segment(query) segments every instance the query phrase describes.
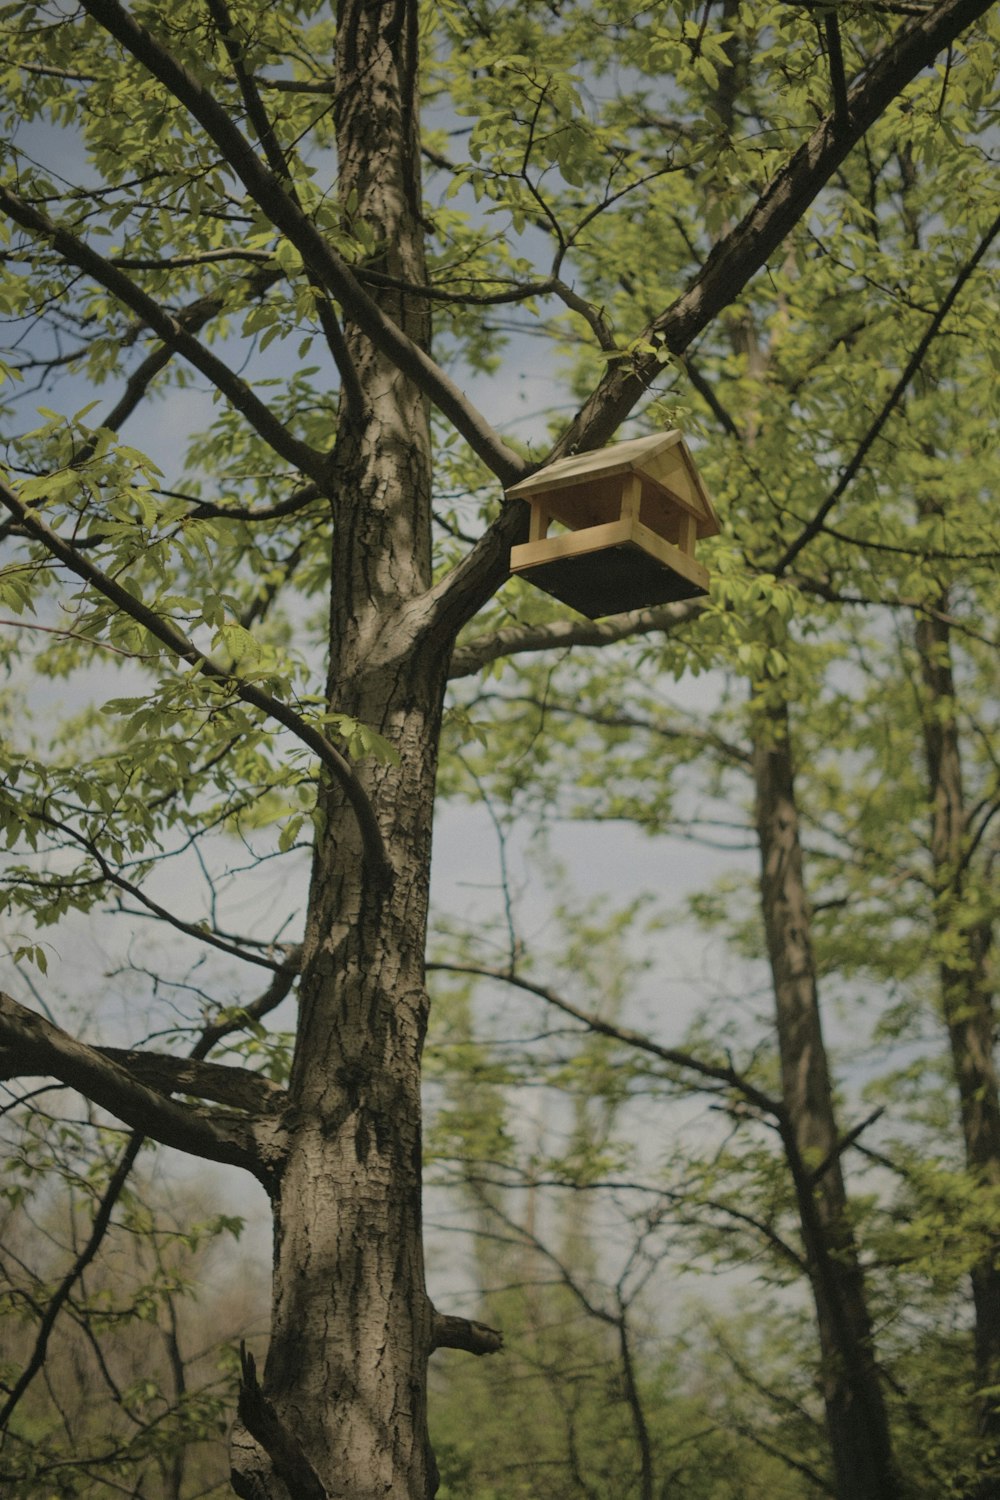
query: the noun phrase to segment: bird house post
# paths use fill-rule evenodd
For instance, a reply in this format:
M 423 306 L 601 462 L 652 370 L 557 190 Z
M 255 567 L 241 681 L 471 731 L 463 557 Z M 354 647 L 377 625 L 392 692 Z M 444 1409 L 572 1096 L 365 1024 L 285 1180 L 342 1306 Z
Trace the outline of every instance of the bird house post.
M 696 539 L 719 533 L 719 520 L 681 433 L 675 430 L 558 460 L 507 490 L 508 498 L 526 500 L 531 507 L 528 542 L 511 549 L 511 571 L 591 618 L 699 596 L 708 592 L 709 572 L 694 556 Z M 564 529 L 548 535 L 554 522 Z

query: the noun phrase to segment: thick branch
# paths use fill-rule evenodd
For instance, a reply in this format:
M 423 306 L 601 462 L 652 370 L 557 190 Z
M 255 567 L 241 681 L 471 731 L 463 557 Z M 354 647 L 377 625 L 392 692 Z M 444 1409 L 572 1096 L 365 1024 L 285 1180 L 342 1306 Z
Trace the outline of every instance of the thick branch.
M 56 534 L 17 495 L 4 480 L 0 478 L 0 500 L 29 535 L 42 542 L 52 555 L 141 625 L 168 650 L 197 669 L 208 678 L 226 684 L 235 695 L 291 730 L 296 737 L 316 754 L 345 792 L 361 827 L 366 859 L 373 873 L 387 883 L 392 874 L 379 826 L 371 804 L 350 763 L 323 735 L 286 704 L 259 687 L 227 671 L 198 649 L 173 623 L 157 614 Z
M 15 1063 L 19 1073 L 53 1077 L 73 1088 L 134 1129 L 166 1145 L 201 1158 L 240 1166 L 265 1182 L 270 1176 L 255 1130 L 245 1121 L 209 1114 L 172 1101 L 133 1078 L 126 1068 L 97 1049 L 81 1042 L 4 993 L 0 992 L 0 1043 Z
M 536 282 L 515 282 L 502 291 L 480 293 L 453 290 L 437 285 L 417 283 L 393 276 L 366 266 L 359 266 L 355 273 L 360 282 L 380 288 L 402 291 L 411 296 L 438 302 L 463 306 L 489 306 L 520 302 L 547 295 L 557 289 L 558 282 L 552 276 Z
M 458 1349 L 480 1356 L 499 1352 L 503 1346 L 503 1336 L 501 1332 L 482 1323 L 451 1315 L 445 1315 L 433 1310 L 431 1349 L 448 1348 Z
M 162 1093 L 179 1093 L 242 1110 L 253 1116 L 278 1113 L 287 1100 L 286 1092 L 281 1086 L 246 1068 L 153 1052 L 102 1046 L 96 1049 L 104 1057 L 125 1068 L 134 1079 Z M 0 1054 L 0 1070 L 4 1055 Z
M 849 130 L 850 122 L 850 109 L 839 26 L 835 13 L 831 11 L 824 16 L 824 24 L 834 109 L 834 125 L 841 134 Z

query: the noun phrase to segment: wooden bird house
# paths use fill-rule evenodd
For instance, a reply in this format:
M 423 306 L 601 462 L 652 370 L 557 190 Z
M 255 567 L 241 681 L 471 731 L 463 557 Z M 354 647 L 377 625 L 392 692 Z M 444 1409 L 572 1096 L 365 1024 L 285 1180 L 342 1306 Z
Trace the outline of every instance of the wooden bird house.
M 510 570 L 590 618 L 691 598 L 708 593 L 709 574 L 695 556 L 696 539 L 719 533 L 719 520 L 681 433 L 675 430 L 560 459 L 507 490 L 508 498 L 527 500 L 531 506 L 529 540 L 511 550 Z M 562 528 L 549 535 L 553 523 Z

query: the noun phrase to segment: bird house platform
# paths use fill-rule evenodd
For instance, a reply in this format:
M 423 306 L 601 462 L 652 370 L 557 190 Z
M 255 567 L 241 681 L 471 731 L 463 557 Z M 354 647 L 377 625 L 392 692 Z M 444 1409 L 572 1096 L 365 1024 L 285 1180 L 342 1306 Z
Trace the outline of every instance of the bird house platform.
M 696 539 L 719 533 L 719 520 L 681 434 L 676 430 L 561 459 L 508 489 L 507 498 L 527 500 L 531 508 L 529 541 L 511 549 L 510 570 L 590 618 L 696 597 L 708 593 L 709 572 L 694 556 Z M 562 528 L 549 536 L 553 522 Z

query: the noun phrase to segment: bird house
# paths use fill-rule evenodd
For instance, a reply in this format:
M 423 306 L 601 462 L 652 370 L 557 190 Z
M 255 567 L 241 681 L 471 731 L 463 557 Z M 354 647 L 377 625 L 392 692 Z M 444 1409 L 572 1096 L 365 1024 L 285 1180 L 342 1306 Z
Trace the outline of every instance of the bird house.
M 526 500 L 530 506 L 529 541 L 511 549 L 510 570 L 590 618 L 691 598 L 708 593 L 709 574 L 695 556 L 696 539 L 719 533 L 719 520 L 681 433 L 675 430 L 560 459 L 508 489 L 508 498 Z

